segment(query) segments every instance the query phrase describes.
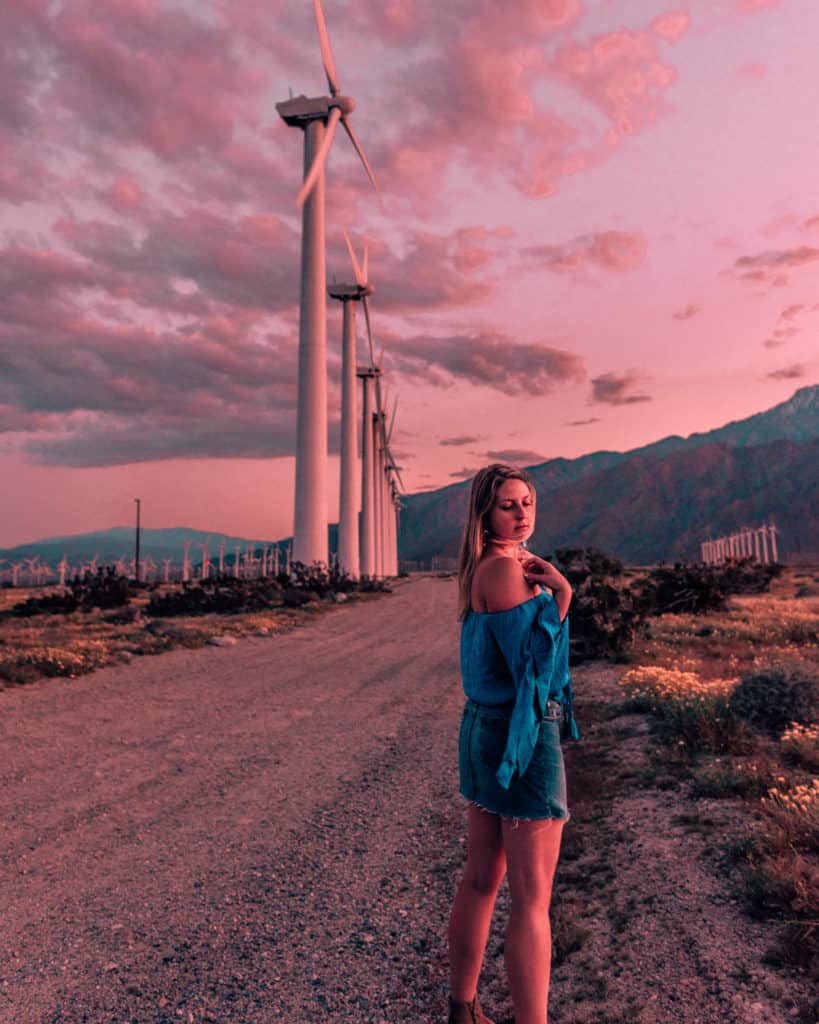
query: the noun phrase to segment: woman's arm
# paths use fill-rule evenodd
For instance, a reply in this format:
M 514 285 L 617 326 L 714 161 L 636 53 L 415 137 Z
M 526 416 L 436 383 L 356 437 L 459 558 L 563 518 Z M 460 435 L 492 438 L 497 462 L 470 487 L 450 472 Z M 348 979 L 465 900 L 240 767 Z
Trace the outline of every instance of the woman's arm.
M 487 612 L 492 613 L 506 611 L 527 601 L 532 597 L 532 590 L 525 577 L 523 567 L 516 559 L 507 557 L 497 557 L 487 561 L 482 567 L 479 588 L 480 596 L 485 603 Z

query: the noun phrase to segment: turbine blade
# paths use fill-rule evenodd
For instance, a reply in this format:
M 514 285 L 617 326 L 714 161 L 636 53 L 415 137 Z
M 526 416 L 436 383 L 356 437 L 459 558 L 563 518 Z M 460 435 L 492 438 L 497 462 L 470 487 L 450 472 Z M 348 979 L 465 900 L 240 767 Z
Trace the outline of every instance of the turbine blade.
M 366 282 L 366 277 L 362 277 L 362 273 L 349 238 L 345 229 L 344 234 L 345 241 L 352 261 L 356 283 L 360 286 L 363 286 Z
M 366 245 L 364 251 L 362 271 L 363 279 L 363 283 L 365 286 L 368 282 L 368 250 Z
M 349 122 L 349 118 L 345 116 L 342 120 L 343 125 L 364 166 L 366 172 L 380 200 L 381 196 L 374 174 L 359 142 Z
M 331 95 L 336 96 L 340 91 L 328 33 L 320 0 L 314 0 L 314 9 L 319 35 L 323 64 Z
M 374 350 L 368 302 L 366 295 L 363 299 L 363 305 L 366 323 L 371 367 L 375 368 L 374 357 Z
M 388 443 L 391 438 L 394 429 L 396 414 L 397 412 L 398 398 L 396 394 L 393 410 L 390 427 L 387 436 Z
M 296 206 L 301 207 L 314 186 L 319 175 L 323 169 L 326 158 L 332 143 L 337 124 L 341 117 L 341 111 L 335 106 L 330 112 L 323 140 L 315 156 L 309 171 L 302 184 L 296 198 Z

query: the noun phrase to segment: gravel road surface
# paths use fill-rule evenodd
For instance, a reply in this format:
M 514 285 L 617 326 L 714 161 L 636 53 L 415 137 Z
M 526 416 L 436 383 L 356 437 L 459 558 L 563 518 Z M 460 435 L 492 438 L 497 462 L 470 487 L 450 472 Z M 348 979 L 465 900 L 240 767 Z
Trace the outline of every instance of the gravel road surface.
M 0 1024 L 314 1024 L 444 1024 L 447 987 L 446 930 L 449 907 L 464 854 L 465 806 L 457 791 L 457 729 L 463 701 L 458 671 L 454 581 L 424 576 L 398 585 L 390 596 L 338 607 L 284 636 L 246 639 L 235 647 L 178 650 L 72 680 L 52 679 L 0 692 Z M 708 915 L 691 916 L 697 893 L 716 895 L 695 834 L 669 832 L 669 793 L 612 796 L 600 807 L 588 792 L 569 828 L 594 827 L 602 840 L 568 862 L 561 904 L 585 920 L 585 948 L 562 961 L 553 974 L 553 1022 L 741 1024 L 787 1020 L 772 979 L 741 994 L 713 961 L 741 934 L 737 962 L 765 938 L 717 899 Z M 487 955 L 481 998 L 500 1024 L 512 1024 L 501 953 L 509 893 L 503 885 Z M 585 748 L 604 762 L 614 740 L 602 730 Z M 625 908 L 617 874 L 631 872 Z M 637 728 L 631 743 L 638 762 L 645 739 Z M 702 929 L 719 921 L 717 949 Z M 617 670 L 605 668 L 598 681 L 610 687 Z M 575 677 L 593 683 L 596 668 Z M 590 896 L 583 887 L 598 866 Z

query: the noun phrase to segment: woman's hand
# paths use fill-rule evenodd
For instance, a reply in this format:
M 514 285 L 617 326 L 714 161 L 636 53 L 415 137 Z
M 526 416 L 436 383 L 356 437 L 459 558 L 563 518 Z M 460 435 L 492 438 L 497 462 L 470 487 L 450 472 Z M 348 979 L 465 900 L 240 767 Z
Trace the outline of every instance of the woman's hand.
M 568 581 L 553 564 L 525 550 L 519 550 L 518 558 L 523 569 L 526 580 L 531 583 L 537 583 L 554 591 L 566 590 L 570 592 L 571 587 Z
M 519 560 L 524 572 L 524 577 L 530 584 L 537 583 L 548 588 L 552 591 L 561 623 L 565 620 L 572 597 L 572 589 L 568 581 L 553 564 L 527 551 L 520 549 L 518 555 Z

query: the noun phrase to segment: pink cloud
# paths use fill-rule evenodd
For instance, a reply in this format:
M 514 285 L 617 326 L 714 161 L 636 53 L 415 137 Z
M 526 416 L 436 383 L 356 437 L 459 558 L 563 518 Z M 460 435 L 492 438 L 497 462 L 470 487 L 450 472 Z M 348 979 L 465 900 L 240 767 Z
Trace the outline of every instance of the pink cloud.
M 738 75 L 748 78 L 757 79 L 763 78 L 767 73 L 767 65 L 758 62 L 754 62 L 740 66 L 737 70 Z
M 478 443 L 481 439 L 477 437 L 468 436 L 467 435 L 450 438 L 441 439 L 438 443 L 442 446 L 457 446 L 455 447 L 465 446 Z
M 779 6 L 781 0 L 739 0 L 739 10 L 743 13 L 756 13 L 761 11 L 773 9 Z
M 795 319 L 798 314 L 805 308 L 803 304 L 795 304 L 787 307 L 781 312 L 780 316 L 782 319 L 791 320 Z
M 701 312 L 701 307 L 694 304 L 688 304 L 687 306 L 673 314 L 673 318 L 679 320 L 685 320 L 690 319 Z
M 552 63 L 553 69 L 607 116 L 612 124 L 609 134 L 610 140 L 639 131 L 654 122 L 662 109 L 663 94 L 676 79 L 676 69 L 660 62 L 655 38 L 650 33 L 621 30 L 597 37 L 588 44 L 567 43 L 559 48 Z
M 591 401 L 597 403 L 603 403 L 613 405 L 620 405 L 651 401 L 651 396 L 639 393 L 628 393 L 644 376 L 634 371 L 627 371 L 621 374 L 610 372 L 591 379 L 592 388 Z
M 788 279 L 783 270 L 798 269 L 819 260 L 819 249 L 806 246 L 780 250 L 769 250 L 750 256 L 744 256 L 737 259 L 734 264 L 734 271 L 739 279 L 756 283 L 767 283 L 776 287 L 786 286 Z
M 546 462 L 548 457 L 536 451 L 528 449 L 524 449 L 510 448 L 511 449 L 494 450 L 490 450 L 485 453 L 485 457 L 492 461 L 502 462 L 518 466 L 530 466 Z
M 416 336 L 396 341 L 389 349 L 390 364 L 402 375 L 439 387 L 450 387 L 456 378 L 512 395 L 543 395 L 551 392 L 557 384 L 569 381 L 582 381 L 585 377 L 583 360 L 573 353 L 539 343 L 516 343 L 497 330 L 484 330 L 476 333 L 446 337 Z
M 767 374 L 768 378 L 779 380 L 784 380 L 799 379 L 805 377 L 807 373 L 806 367 L 801 364 L 793 364 Z
M 137 183 L 132 179 L 124 175 L 119 175 L 110 188 L 110 201 L 112 206 L 120 212 L 130 211 L 140 206 L 142 202 L 142 191 Z
M 616 272 L 626 272 L 637 268 L 644 264 L 646 257 L 646 241 L 640 233 L 611 230 L 585 236 L 580 236 L 561 245 L 545 245 L 526 248 L 523 253 L 527 260 L 533 259 L 541 261 L 545 268 L 560 273 L 576 273 L 586 271 L 595 267 Z
M 564 425 L 574 427 L 590 425 L 601 421 L 599 417 L 591 417 L 585 419 L 575 420 L 566 422 Z
M 495 251 L 502 241 L 497 234 L 483 229 L 470 228 L 443 235 L 418 231 L 413 234 L 399 258 L 383 242 L 370 240 L 370 277 L 377 290 L 372 303 L 374 308 L 396 312 L 470 306 L 486 302 L 494 292 L 493 280 L 480 272 L 487 270 Z M 332 253 L 328 258 L 328 266 L 348 268 L 349 258 L 341 240 L 337 239 Z M 476 240 L 483 240 L 484 244 L 478 245 Z
M 487 265 L 493 258 L 501 243 L 506 242 L 512 234 L 511 230 L 502 228 L 491 230 L 484 227 L 470 227 L 457 230 L 454 239 L 455 249 L 453 259 L 456 268 L 462 273 L 472 273 Z
M 676 10 L 664 13 L 653 20 L 651 24 L 652 30 L 662 38 L 670 42 L 676 42 L 690 29 L 690 16 L 685 10 Z

